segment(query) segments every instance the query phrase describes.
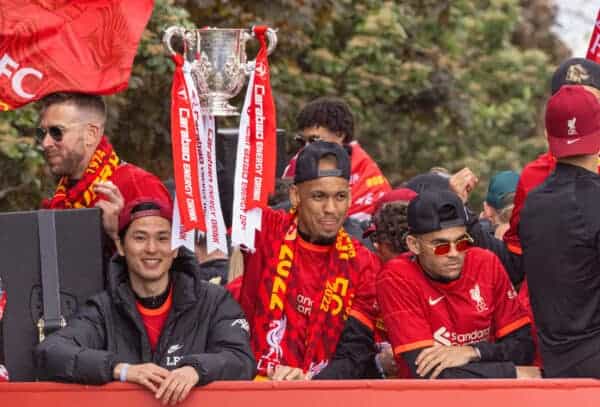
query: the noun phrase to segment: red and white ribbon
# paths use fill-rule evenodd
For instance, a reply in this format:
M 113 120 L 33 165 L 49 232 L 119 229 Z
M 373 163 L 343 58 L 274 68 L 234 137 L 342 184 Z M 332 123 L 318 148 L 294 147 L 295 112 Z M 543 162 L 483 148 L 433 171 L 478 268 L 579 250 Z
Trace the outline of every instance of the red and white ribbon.
M 238 141 L 234 185 L 234 203 L 232 223 L 232 245 L 237 246 L 242 245 L 250 250 L 254 250 L 255 231 L 260 230 L 262 209 L 267 206 L 269 194 L 273 191 L 275 183 L 276 149 L 276 117 L 275 106 L 271 90 L 266 37 L 267 26 L 258 26 L 253 29 L 255 35 L 259 41 L 260 47 L 255 63 L 254 69 L 251 74 L 241 116 Z
M 227 254 L 227 247 L 226 230 L 221 207 L 217 176 L 216 160 L 215 125 L 214 117 L 202 113 L 202 108 L 199 96 L 191 75 L 191 65 L 188 61 L 184 61 L 180 70 L 180 80 L 176 69 L 174 83 L 179 80 L 183 83 L 187 97 L 187 107 L 191 112 L 195 137 L 194 142 L 195 153 L 193 186 L 199 189 L 194 208 L 202 221 L 192 226 L 186 219 L 186 211 L 190 205 L 181 205 L 181 194 L 177 180 L 177 167 L 179 163 L 174 160 L 176 179 L 176 199 L 174 207 L 172 235 L 172 248 L 183 246 L 194 251 L 194 230 L 199 230 L 206 233 L 207 239 L 207 250 L 209 254 L 217 249 Z
M 182 223 L 177 200 L 176 196 L 174 200 L 172 222 L 171 245 L 172 249 L 178 248 L 182 246 L 193 252 L 194 252 L 195 248 L 195 241 L 194 243 L 195 232 L 193 229 L 187 232 L 183 230 L 183 225 Z
M 211 253 L 215 250 L 219 250 L 225 254 L 228 253 L 226 234 L 226 228 L 222 213 L 218 184 L 216 158 L 216 144 L 215 121 L 214 116 L 202 115 L 201 120 L 198 121 L 199 127 L 201 154 L 199 154 L 199 166 L 200 180 L 203 208 L 205 215 L 206 235 L 207 253 Z
M 190 97 L 189 88 L 186 83 L 183 67 L 184 63 L 182 55 L 174 55 L 173 58 L 176 64 L 171 94 L 172 105 L 171 110 L 171 128 L 172 150 L 174 169 L 174 176 L 178 210 L 181 216 L 181 223 L 184 231 L 198 229 L 205 230 L 204 217 L 202 206 L 200 189 L 198 183 L 198 138 Z

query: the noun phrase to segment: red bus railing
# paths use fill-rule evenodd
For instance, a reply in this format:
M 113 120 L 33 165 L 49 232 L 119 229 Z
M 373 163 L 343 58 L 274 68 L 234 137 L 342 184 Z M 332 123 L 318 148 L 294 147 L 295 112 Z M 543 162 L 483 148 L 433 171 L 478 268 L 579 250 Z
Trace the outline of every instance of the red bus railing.
M 492 407 L 543 406 L 598 407 L 600 403 L 600 381 L 591 379 L 555 380 L 478 380 L 464 381 L 456 380 L 436 381 L 414 380 L 357 381 L 271 382 L 219 382 L 193 391 L 181 407 L 237 407 L 241 406 L 254 407 L 363 407 L 367 406 L 388 407 L 418 406 L 461 407 L 471 406 Z M 0 383 L 0 407 L 148 407 L 161 405 L 150 392 L 135 385 L 115 383 L 103 386 L 90 386 L 49 383 Z

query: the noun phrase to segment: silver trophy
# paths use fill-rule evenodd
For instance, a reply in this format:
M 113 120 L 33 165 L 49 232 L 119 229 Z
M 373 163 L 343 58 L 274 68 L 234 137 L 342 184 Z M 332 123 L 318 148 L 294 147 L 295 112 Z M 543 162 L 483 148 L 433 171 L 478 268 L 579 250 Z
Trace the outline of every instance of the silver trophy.
M 192 66 L 191 73 L 200 97 L 203 112 L 216 116 L 227 116 L 238 115 L 237 109 L 229 104 L 228 100 L 236 96 L 244 86 L 245 78 L 254 68 L 254 61 L 247 62 L 245 47 L 247 41 L 253 37 L 252 31 L 247 29 L 232 29 L 206 28 L 189 30 L 178 26 L 171 26 L 165 30 L 163 41 L 166 48 L 172 55 L 177 52 L 173 47 L 173 39 L 183 44 L 183 56 Z M 266 34 L 268 41 L 268 54 L 272 53 L 276 46 L 278 40 L 274 29 L 268 29 Z

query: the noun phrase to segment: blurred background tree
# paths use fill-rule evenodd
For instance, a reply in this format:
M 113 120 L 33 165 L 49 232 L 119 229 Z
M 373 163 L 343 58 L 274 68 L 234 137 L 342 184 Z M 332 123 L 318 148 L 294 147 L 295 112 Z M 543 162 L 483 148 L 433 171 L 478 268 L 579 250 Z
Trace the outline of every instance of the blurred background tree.
M 350 104 L 356 116 L 358 140 L 379 164 L 391 182 L 397 183 L 434 166 L 442 166 L 454 171 L 468 165 L 483 179 L 473 198 L 477 203 L 484 194 L 488 177 L 498 170 L 518 169 L 545 149 L 541 113 L 549 88 L 549 78 L 556 65 L 570 53 L 551 31 L 557 12 L 550 0 L 405 0 L 401 2 L 377 0 L 228 0 L 156 0 L 154 12 L 140 44 L 128 90 L 108 98 L 109 118 L 107 133 L 122 158 L 146 168 L 165 178 L 171 177 L 169 105 L 172 64 L 161 45 L 161 31 L 169 25 L 235 27 L 249 27 L 254 24 L 265 24 L 278 29 L 279 44 L 271 59 L 272 83 L 276 98 L 279 127 L 287 130 L 291 154 L 295 116 L 303 104 L 316 97 L 330 95 L 342 97 Z M 55 182 L 44 169 L 43 160 L 31 136 L 37 117 L 33 106 L 0 115 L 0 210 L 37 208 L 41 197 L 51 193 Z M 237 127 L 236 119 L 220 120 L 221 126 Z M 257 52 L 255 43 L 247 48 L 250 58 Z M 240 107 L 243 94 L 234 101 Z

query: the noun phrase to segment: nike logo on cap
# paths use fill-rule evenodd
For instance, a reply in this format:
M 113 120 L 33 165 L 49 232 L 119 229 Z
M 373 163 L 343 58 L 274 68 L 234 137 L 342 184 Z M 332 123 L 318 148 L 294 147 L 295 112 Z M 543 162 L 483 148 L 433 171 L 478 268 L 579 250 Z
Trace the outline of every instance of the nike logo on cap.
M 581 138 L 575 138 L 577 139 L 566 140 L 566 143 L 569 145 L 573 144 L 581 140 Z
M 433 306 L 440 302 L 444 297 L 445 296 L 441 296 L 435 299 L 432 299 L 430 296 L 428 300 L 430 306 Z

